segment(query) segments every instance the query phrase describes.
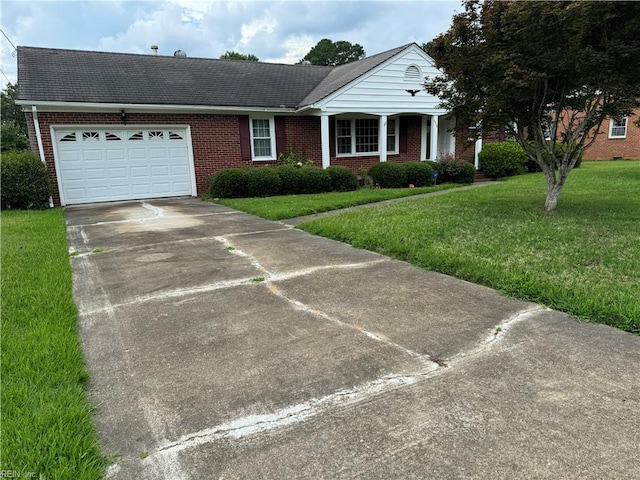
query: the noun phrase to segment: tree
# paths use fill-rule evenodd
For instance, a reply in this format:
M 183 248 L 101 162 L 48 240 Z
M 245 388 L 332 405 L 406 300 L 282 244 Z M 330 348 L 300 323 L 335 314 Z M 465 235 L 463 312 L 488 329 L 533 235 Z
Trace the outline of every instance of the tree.
M 476 123 L 484 131 L 502 127 L 523 147 L 528 157 L 540 166 L 547 179 L 546 210 L 553 211 L 569 174 L 584 150 L 593 143 L 605 118 L 629 115 L 640 103 L 640 13 L 640 2 L 531 2 L 466 0 L 464 12 L 454 16 L 451 28 L 425 46 L 427 51 L 444 74 L 425 82 L 427 92 L 439 96 L 443 106 L 454 114 L 459 124 Z
M 7 122 L 0 123 L 0 151 L 4 152 L 11 151 L 15 151 L 28 150 L 30 147 L 29 141 L 27 137 L 21 130 L 20 126 L 16 122 L 11 121 Z
M 18 90 L 17 85 L 8 83 L 4 90 L 0 94 L 0 120 L 2 124 L 11 122 L 16 124 L 20 133 L 25 136 L 28 136 L 26 119 L 22 108 L 15 103 L 18 96 Z
M 319 41 L 303 58 L 299 63 L 308 62 L 313 65 L 317 65 L 334 66 L 349 63 L 361 59 L 366 55 L 362 46 L 358 44 L 352 44 L 347 41 L 341 41 L 333 42 L 326 38 Z
M 258 57 L 252 54 L 243 54 L 238 52 L 232 51 L 226 51 L 222 56 L 221 54 L 220 59 L 233 60 L 242 60 L 258 62 L 259 61 Z

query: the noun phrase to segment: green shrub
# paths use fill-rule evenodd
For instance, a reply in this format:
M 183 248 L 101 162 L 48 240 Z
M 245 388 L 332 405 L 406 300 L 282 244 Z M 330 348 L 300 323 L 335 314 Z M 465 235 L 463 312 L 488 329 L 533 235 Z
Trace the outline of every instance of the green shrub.
M 256 168 L 251 168 L 247 170 L 248 182 L 248 196 L 253 197 L 265 197 L 278 195 L 281 191 L 282 187 L 282 182 L 275 168 L 269 167 L 258 167 Z
M 408 186 L 406 170 L 403 164 L 386 162 L 382 162 L 372 166 L 369 170 L 368 174 L 376 185 L 382 188 L 403 188 Z
M 289 165 L 281 165 L 276 168 L 276 172 L 280 178 L 282 183 L 281 194 L 285 195 L 301 193 L 302 185 L 302 177 L 301 168 Z
M 527 155 L 522 147 L 515 142 L 501 142 L 497 143 L 488 143 L 484 145 L 478 156 L 479 164 L 479 170 L 488 177 L 493 179 L 513 176 L 522 174 L 526 172 Z
M 358 185 L 358 180 L 356 176 L 350 168 L 342 166 L 331 166 L 326 169 L 331 179 L 332 190 L 340 192 L 353 191 L 357 189 Z
M 436 162 L 436 170 L 438 173 L 438 183 L 452 182 L 453 183 L 473 183 L 475 180 L 475 173 L 476 173 L 474 165 L 461 160 L 457 160 L 451 155 L 447 155 Z
M 0 183 L 2 187 L 0 191 L 0 209 L 34 209 L 45 208 L 49 206 L 50 188 L 46 167 L 36 154 L 28 151 L 2 153 L 0 160 Z
M 431 164 L 427 162 L 409 162 L 404 164 L 408 184 L 412 184 L 416 187 L 428 186 L 433 184 L 433 168 Z
M 304 194 L 321 193 L 331 191 L 331 179 L 330 175 L 326 170 L 319 167 L 309 166 L 304 166 L 299 169 L 301 174 L 300 181 L 300 193 Z
M 209 192 L 212 197 L 217 198 L 242 198 L 248 196 L 248 168 L 229 168 L 221 170 L 209 178 Z

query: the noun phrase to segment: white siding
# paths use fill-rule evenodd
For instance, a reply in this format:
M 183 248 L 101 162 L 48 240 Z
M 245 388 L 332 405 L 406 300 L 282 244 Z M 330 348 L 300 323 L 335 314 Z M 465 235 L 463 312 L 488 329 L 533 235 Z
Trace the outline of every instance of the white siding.
M 409 66 L 414 65 L 420 69 L 422 79 L 426 76 L 432 78 L 440 72 L 431 63 L 427 55 L 416 46 L 412 46 L 387 61 L 332 95 L 317 105 L 323 111 L 331 114 L 355 112 L 379 115 L 391 115 L 401 113 L 414 113 L 443 115 L 446 111 L 437 107 L 439 99 L 426 93 L 423 89 L 421 80 L 405 80 L 405 72 Z M 407 90 L 420 90 L 414 97 Z

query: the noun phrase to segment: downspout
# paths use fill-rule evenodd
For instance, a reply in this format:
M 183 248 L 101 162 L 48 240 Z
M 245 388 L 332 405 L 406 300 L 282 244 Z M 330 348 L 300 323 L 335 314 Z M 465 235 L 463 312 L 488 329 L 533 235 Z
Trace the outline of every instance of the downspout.
M 47 168 L 44 151 L 41 133 L 37 113 L 37 107 L 34 105 L 32 105 L 32 114 L 36 136 L 38 146 L 39 154 L 41 160 Z M 52 196 L 49 196 L 49 205 L 51 209 L 54 206 Z

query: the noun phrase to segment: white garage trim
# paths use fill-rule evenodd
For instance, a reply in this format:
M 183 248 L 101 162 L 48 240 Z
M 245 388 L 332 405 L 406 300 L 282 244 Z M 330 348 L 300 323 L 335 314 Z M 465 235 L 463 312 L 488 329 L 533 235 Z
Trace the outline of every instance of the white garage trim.
M 51 125 L 50 130 L 60 202 L 62 206 L 74 203 L 86 203 L 127 200 L 159 197 L 189 195 L 197 196 L 195 170 L 190 125 L 145 124 L 127 125 L 110 124 L 63 124 L 65 125 Z M 106 160 L 108 153 L 125 156 L 115 159 L 120 162 L 119 168 L 128 167 L 130 149 L 140 146 L 145 148 L 134 148 L 139 152 L 144 151 L 145 155 L 140 157 L 143 162 L 142 166 L 149 166 L 147 183 L 134 184 L 131 179 L 132 169 L 128 168 L 122 180 L 109 184 L 109 176 L 105 172 L 105 193 L 92 198 L 87 191 L 75 198 L 68 191 L 68 186 L 64 185 L 65 166 L 62 157 L 71 154 L 81 155 L 82 175 L 83 181 L 87 182 L 84 153 L 90 152 Z M 150 143 L 155 138 L 159 139 L 166 150 L 163 157 L 161 149 L 154 149 L 156 154 L 165 161 L 163 166 L 170 171 L 177 167 L 183 177 L 183 182 L 154 183 L 151 157 L 153 153 Z M 171 164 L 172 151 L 177 151 L 166 144 L 172 140 L 179 140 L 180 149 L 175 158 L 183 158 L 181 162 Z M 94 133 L 96 140 L 102 146 L 93 150 L 87 149 L 88 144 L 81 142 L 92 140 L 88 135 L 82 140 L 82 132 L 86 134 Z M 121 139 L 110 136 L 107 140 L 107 132 L 121 132 L 127 136 Z M 117 144 L 109 140 L 123 140 L 122 150 L 114 149 Z M 68 146 L 60 141 L 68 132 L 71 139 Z M 170 185 L 169 190 L 159 193 L 155 188 Z M 143 140 L 140 144 L 132 143 L 134 138 Z M 149 187 L 144 191 L 135 191 L 137 187 Z M 165 132 L 156 137 L 152 136 L 153 132 Z M 132 134 L 142 131 L 142 137 Z M 174 134 L 184 134 L 184 139 Z M 169 137 L 169 131 L 174 132 L 173 136 Z M 120 188 L 122 193 L 113 193 Z M 78 147 L 73 148 L 72 143 Z

